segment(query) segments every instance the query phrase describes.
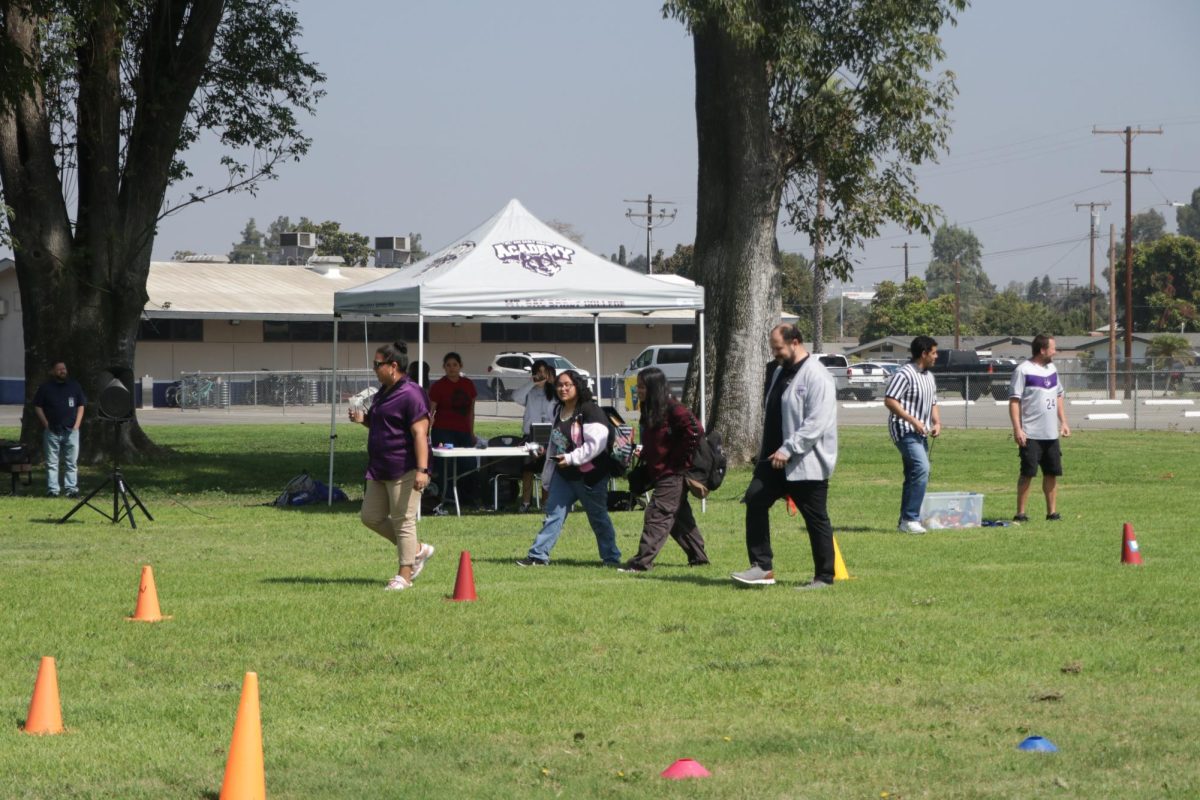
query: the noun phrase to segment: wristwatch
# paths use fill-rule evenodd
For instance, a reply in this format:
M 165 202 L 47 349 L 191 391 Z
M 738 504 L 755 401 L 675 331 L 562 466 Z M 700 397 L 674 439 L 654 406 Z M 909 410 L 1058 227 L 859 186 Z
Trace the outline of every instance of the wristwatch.
M 416 471 L 424 474 L 431 475 L 432 473 L 431 469 L 427 467 L 423 468 L 417 466 Z

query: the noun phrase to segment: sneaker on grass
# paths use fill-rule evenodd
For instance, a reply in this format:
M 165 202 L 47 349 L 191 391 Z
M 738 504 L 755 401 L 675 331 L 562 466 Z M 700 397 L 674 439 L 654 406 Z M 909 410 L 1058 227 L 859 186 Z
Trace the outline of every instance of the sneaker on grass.
M 731 578 L 738 583 L 746 585 L 773 585 L 775 581 L 773 570 L 763 570 L 757 565 L 753 565 L 748 569 L 741 572 L 731 574 Z
M 412 571 L 412 581 L 416 579 L 424 568 L 427 560 L 435 554 L 435 548 L 430 544 L 426 543 L 422 543 L 417 555 L 414 560 Z
M 533 567 L 537 566 L 541 567 L 548 566 L 548 561 L 527 556 L 523 558 L 515 561 L 516 565 L 523 567 Z
M 1046 514 L 1046 521 L 1061 521 L 1061 514 L 1056 512 Z
M 1017 513 L 1013 518 L 1013 522 L 1018 523 L 1025 523 L 1029 521 L 1028 516 L 1023 513 Z
M 814 579 L 804 584 L 801 584 L 795 588 L 799 591 L 808 591 L 829 588 L 834 584 L 814 578 Z
M 900 523 L 898 527 L 899 532 L 911 534 L 923 534 L 927 532 L 927 530 L 919 521 L 913 520 L 907 520 Z
M 385 591 L 401 591 L 412 587 L 412 582 L 400 575 L 396 575 L 384 588 Z

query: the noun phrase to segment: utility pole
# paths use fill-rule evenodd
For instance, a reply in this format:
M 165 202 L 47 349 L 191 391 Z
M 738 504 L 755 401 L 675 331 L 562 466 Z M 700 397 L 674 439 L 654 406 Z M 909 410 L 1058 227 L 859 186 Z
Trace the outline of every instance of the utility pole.
M 1108 351 L 1109 375 L 1108 379 L 1109 399 L 1115 399 L 1116 381 L 1116 300 L 1115 273 L 1116 243 L 1115 224 L 1110 223 L 1109 254 L 1109 333 Z
M 904 280 L 906 283 L 909 278 L 909 252 L 910 246 L 908 242 L 906 242 L 902 245 L 896 246 L 892 246 L 891 249 L 903 249 L 904 253 Z M 919 249 L 919 246 L 912 246 L 912 249 Z
M 1062 279 L 1057 282 L 1065 286 L 1065 290 L 1064 299 L 1069 298 L 1071 288 L 1071 284 L 1077 280 L 1072 277 L 1067 277 Z
M 1095 322 L 1095 313 L 1096 309 L 1095 298 L 1096 294 L 1095 279 L 1095 243 L 1098 233 L 1099 215 L 1097 207 L 1106 209 L 1112 204 L 1108 201 L 1094 201 L 1086 203 L 1074 203 L 1076 211 L 1085 206 L 1089 208 L 1090 216 L 1090 229 L 1089 282 L 1089 331 L 1094 331 L 1096 327 Z
M 654 203 L 652 195 L 648 194 L 645 200 L 646 206 L 645 212 L 634 212 L 631 208 L 627 209 L 625 216 L 633 224 L 646 229 L 646 250 L 647 274 L 653 274 L 653 267 L 651 258 L 652 234 L 654 229 L 668 226 L 675 221 L 677 210 L 673 209 L 669 211 L 664 207 L 660 207 L 659 212 L 654 212 L 653 207 Z M 676 204 L 671 201 L 660 201 L 661 206 Z M 640 200 L 626 199 L 622 202 L 631 203 L 640 203 Z
M 955 271 L 954 275 L 955 279 L 955 301 L 954 310 L 955 332 L 955 349 L 961 349 L 960 322 L 960 307 L 961 291 L 960 268 L 960 261 L 955 258 L 954 265 Z
M 1161 127 L 1155 130 L 1134 129 L 1128 125 L 1122 130 L 1102 130 L 1093 128 L 1093 134 L 1109 134 L 1122 136 L 1125 143 L 1125 168 L 1121 170 L 1101 170 L 1102 173 L 1125 174 L 1125 332 L 1124 336 L 1125 348 L 1124 356 L 1127 382 L 1131 380 L 1132 372 L 1132 235 L 1132 212 L 1131 177 L 1135 174 L 1152 174 L 1152 170 L 1132 171 L 1132 136 L 1144 134 L 1162 135 Z

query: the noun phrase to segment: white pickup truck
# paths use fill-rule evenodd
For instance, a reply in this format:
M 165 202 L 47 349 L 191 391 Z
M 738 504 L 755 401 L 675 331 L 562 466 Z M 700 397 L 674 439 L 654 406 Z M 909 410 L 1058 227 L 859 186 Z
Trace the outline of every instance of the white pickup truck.
M 872 364 L 850 364 L 845 355 L 837 354 L 813 353 L 829 371 L 835 380 L 838 400 L 856 399 L 860 401 L 868 401 L 883 393 L 886 387 L 887 375 L 883 369 Z

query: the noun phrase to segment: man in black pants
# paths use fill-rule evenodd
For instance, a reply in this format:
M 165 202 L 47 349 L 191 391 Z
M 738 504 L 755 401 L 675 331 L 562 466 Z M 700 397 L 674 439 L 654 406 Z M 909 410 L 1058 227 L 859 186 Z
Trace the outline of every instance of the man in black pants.
M 781 325 L 772 330 L 770 340 L 771 351 L 782 364 L 777 367 L 767 392 L 762 444 L 750 486 L 745 495 L 747 549 L 751 567 L 730 577 L 742 585 L 770 585 L 775 583 L 770 535 L 769 510 L 778 499 L 789 495 L 806 521 L 814 562 L 814 578 L 798 589 L 818 589 L 832 586 L 835 560 L 831 525 L 827 510 L 828 482 L 837 460 L 836 388 L 832 377 L 820 361 L 810 357 L 795 326 Z

